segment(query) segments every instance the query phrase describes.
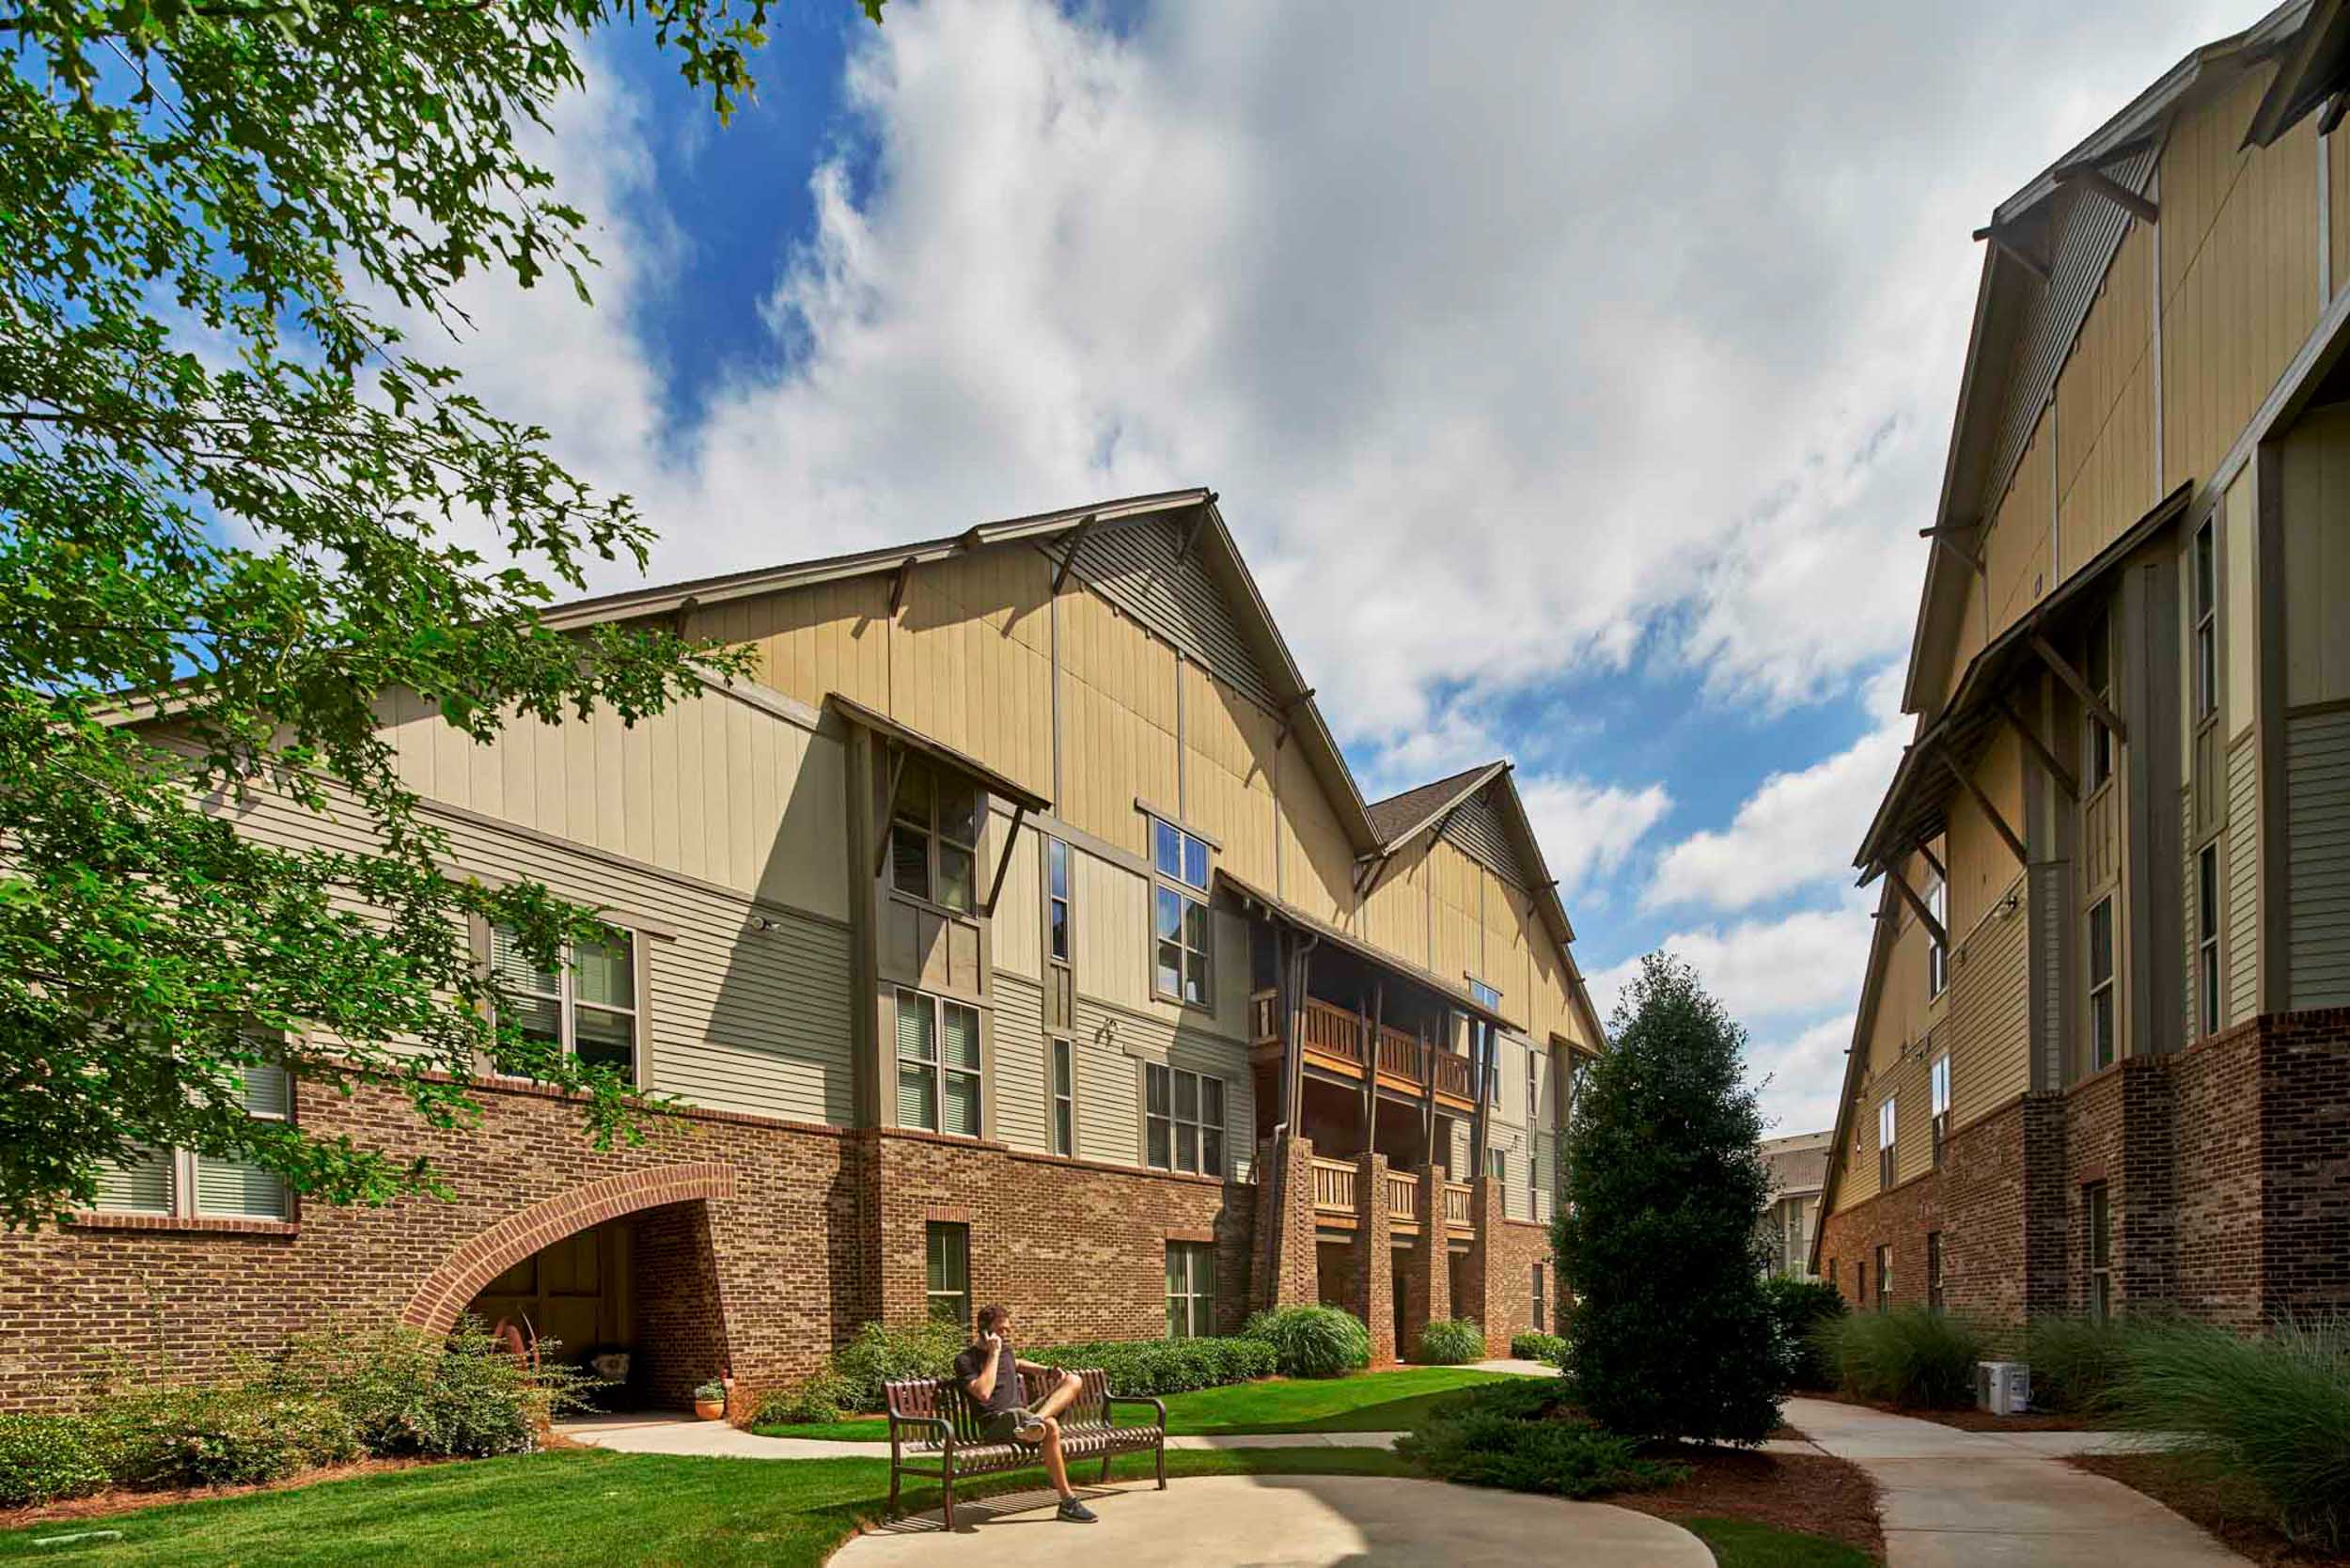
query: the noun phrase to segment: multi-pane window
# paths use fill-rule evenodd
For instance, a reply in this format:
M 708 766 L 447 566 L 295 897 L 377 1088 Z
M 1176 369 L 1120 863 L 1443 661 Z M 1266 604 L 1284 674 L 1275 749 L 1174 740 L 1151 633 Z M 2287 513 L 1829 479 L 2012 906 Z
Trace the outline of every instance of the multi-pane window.
M 1055 960 L 1067 964 L 1071 954 L 1071 869 L 1069 845 L 1060 839 L 1048 838 L 1044 840 L 1048 896 L 1047 938 L 1049 955 Z
M 1855 1282 L 1854 1300 L 1860 1308 L 1868 1305 L 1868 1262 L 1864 1260 L 1855 1260 Z
M 1540 1075 L 1541 1053 L 1529 1045 L 1526 1052 L 1526 1121 L 1529 1127 L 1538 1126 L 1540 1122 Z
M 1064 1156 L 1073 1154 L 1073 1043 L 1067 1039 L 1055 1039 L 1050 1043 L 1051 1059 L 1051 1133 L 1053 1152 Z
M 1892 1265 L 1892 1250 L 1889 1245 L 1880 1245 L 1875 1249 L 1875 1309 L 1881 1313 L 1887 1310 L 1889 1304 Z
M 1498 1105 L 1500 1100 L 1496 1034 L 1493 1026 L 1483 1018 L 1470 1017 L 1469 1037 L 1473 1073 L 1482 1075 L 1487 1104 Z M 1483 1008 L 1498 1010 L 1500 996 L 1498 990 L 1471 978 L 1469 986 L 1473 998 Z
M 555 971 L 541 969 L 529 958 L 511 931 L 500 925 L 490 928 L 490 964 L 505 997 L 504 1013 L 525 1040 L 545 1043 L 591 1064 L 612 1067 L 627 1078 L 635 1075 L 639 1011 L 634 977 L 634 937 L 624 932 L 615 943 L 580 942 L 570 945 L 567 962 Z
M 1201 1338 L 1214 1336 L 1216 1284 L 1214 1249 L 1211 1243 L 1169 1242 L 1166 1246 L 1167 1328 L 1169 1338 Z
M 1935 1168 L 1941 1167 L 1950 1130 L 1950 1057 L 1946 1051 L 1931 1061 L 1929 1074 L 1932 1152 Z
M 1530 1265 L 1531 1328 L 1538 1333 L 1546 1331 L 1545 1310 L 1546 1307 L 1546 1278 L 1543 1264 L 1538 1262 Z
M 2091 1314 L 2101 1321 L 2109 1315 L 2112 1304 L 2110 1216 L 2107 1184 L 2101 1182 L 2086 1185 L 2082 1191 L 2088 1226 L 2088 1253 Z
M 2107 618 L 2101 612 L 2092 625 L 2086 645 L 2084 681 L 2092 692 L 2109 708 L 2112 695 L 2111 677 L 2110 629 Z M 2112 776 L 2114 754 L 2113 733 L 2093 711 L 2085 714 L 2085 757 L 2086 787 L 2093 790 L 2105 784 Z
M 2102 1070 L 2113 1064 L 2116 1053 L 2117 999 L 2112 899 L 2109 895 L 2092 907 L 2088 917 L 2089 1015 L 2089 1039 L 2092 1071 Z
M 1506 1212 L 1507 1202 L 1507 1185 L 1508 1157 L 1505 1149 L 1495 1147 L 1487 1150 L 1488 1175 L 1492 1178 L 1496 1192 Z
M 1926 1280 L 1927 1305 L 1931 1311 L 1939 1312 L 1944 1309 L 1944 1298 L 1942 1237 L 1940 1231 L 1933 1231 L 1926 1234 Z
M 982 1129 L 980 1021 L 976 1008 L 901 987 L 895 996 L 898 1074 L 898 1125 L 977 1138 Z
M 2199 722 L 2215 715 L 2218 702 L 2218 677 L 2217 645 L 2217 592 L 2216 544 L 2213 522 L 2207 520 L 2196 533 L 2193 545 L 2194 671 L 2194 713 Z
M 2216 1034 L 2221 1025 L 2218 860 L 2217 844 L 2204 846 L 2198 855 L 2197 921 L 2198 963 L 2197 984 L 2199 1014 L 2202 1034 Z
M 1890 1095 L 1880 1104 L 1878 1121 L 1879 1144 L 1878 1150 L 1880 1189 L 1892 1187 L 1895 1182 L 1897 1124 L 1896 1097 Z
M 968 1226 L 960 1223 L 930 1222 L 926 1227 L 928 1315 L 933 1320 L 949 1322 L 967 1331 L 973 1320 L 968 1263 L 969 1252 Z
M 1152 819 L 1153 838 L 1155 960 L 1153 973 L 1153 994 L 1191 1005 L 1207 1007 L 1211 999 L 1211 920 L 1206 896 L 1209 881 L 1209 852 L 1205 841 L 1163 820 Z
M 910 754 L 902 760 L 891 808 L 888 859 L 891 886 L 899 892 L 966 913 L 975 908 L 977 849 L 981 821 L 980 795 L 969 781 Z
M 1225 1173 L 1225 1085 L 1221 1079 L 1154 1063 L 1146 1065 L 1146 1163 L 1156 1168 L 1222 1177 Z
M 1929 999 L 1939 996 L 1948 983 L 1949 955 L 1946 944 L 1935 938 L 1929 930 L 1927 987 Z M 1938 875 L 1930 884 L 1925 900 L 1938 926 L 1947 933 L 1949 923 L 1947 886 Z
M 176 1149 L 144 1149 L 128 1161 L 101 1163 L 95 1206 L 98 1211 L 166 1216 L 282 1219 L 289 1214 L 289 1195 L 282 1179 L 258 1164 Z M 242 1068 L 244 1114 L 258 1121 L 284 1121 L 290 1117 L 290 1085 L 285 1069 L 276 1064 L 254 1064 Z

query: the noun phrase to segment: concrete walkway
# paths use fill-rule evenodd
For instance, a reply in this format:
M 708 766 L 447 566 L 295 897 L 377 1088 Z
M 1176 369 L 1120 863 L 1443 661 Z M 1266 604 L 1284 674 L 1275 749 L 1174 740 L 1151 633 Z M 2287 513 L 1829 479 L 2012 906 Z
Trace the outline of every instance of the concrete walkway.
M 688 1416 L 645 1415 L 562 1422 L 557 1431 L 573 1441 L 616 1451 L 778 1460 L 833 1458 L 887 1459 L 886 1440 L 876 1442 L 771 1437 L 743 1431 L 722 1421 L 702 1421 Z M 1374 1432 L 1238 1435 L 1170 1435 L 1166 1442 L 1169 1451 L 1185 1450 L 1317 1448 L 1322 1449 L 1389 1449 L 1400 1433 Z
M 1821 1450 L 1860 1465 L 1879 1485 L 1888 1568 L 1943 1568 L 1947 1565 L 2031 1564 L 2035 1568 L 2101 1568 L 2124 1560 L 2134 1568 L 2225 1568 L 2246 1561 L 2183 1518 L 2132 1488 L 2061 1463 L 2062 1454 L 2128 1447 L 2133 1440 L 2112 1434 L 1980 1434 L 1832 1402 L 1791 1398 L 1783 1417 Z
M 936 1513 L 916 1516 L 852 1539 L 830 1561 L 834 1568 L 1028 1568 L 1039 1562 L 1100 1559 L 1125 1568 L 1198 1568 L 1202 1564 L 1239 1563 L 1361 1568 L 1481 1561 L 1642 1568 L 1713 1568 L 1714 1556 L 1695 1536 L 1668 1522 L 1617 1507 L 1412 1480 L 1336 1476 L 1238 1476 L 1186 1479 L 1161 1493 L 1147 1482 L 1080 1489 L 1101 1522 L 1075 1526 L 1056 1520 L 1051 1493 L 1032 1490 L 957 1504 L 955 1531 L 948 1535 Z

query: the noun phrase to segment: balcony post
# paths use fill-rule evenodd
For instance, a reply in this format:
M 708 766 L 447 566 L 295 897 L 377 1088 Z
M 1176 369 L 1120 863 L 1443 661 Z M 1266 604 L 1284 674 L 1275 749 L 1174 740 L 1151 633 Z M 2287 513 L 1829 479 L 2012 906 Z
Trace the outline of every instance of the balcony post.
M 1292 1132 L 1259 1145 L 1256 1217 L 1265 1267 L 1251 1280 L 1250 1302 L 1257 1309 L 1314 1304 L 1319 1298 L 1311 1141 Z
M 1386 1190 L 1387 1161 L 1384 1155 L 1367 1149 L 1357 1160 L 1356 1229 L 1348 1306 L 1366 1325 L 1370 1332 L 1371 1364 L 1377 1368 L 1396 1359 L 1395 1329 L 1397 1321 L 1391 1225 Z

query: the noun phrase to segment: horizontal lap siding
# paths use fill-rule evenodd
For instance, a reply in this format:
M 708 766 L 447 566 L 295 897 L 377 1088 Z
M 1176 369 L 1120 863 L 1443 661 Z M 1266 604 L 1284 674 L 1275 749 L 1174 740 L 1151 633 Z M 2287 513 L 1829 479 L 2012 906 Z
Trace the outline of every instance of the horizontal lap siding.
M 2295 1010 L 2350 1006 L 2350 711 L 2291 717 L 2287 725 L 2288 839 L 2290 865 L 2286 880 L 2290 907 L 2289 972 L 2291 1007 Z
M 2248 730 L 2228 754 L 2229 827 L 2225 845 L 2228 911 L 2224 971 L 2228 992 L 2226 1016 L 2230 1024 L 2248 1019 L 2257 1011 L 2259 992 L 2259 883 L 2258 780 L 2256 737 Z
M 1952 1053 L 1952 1130 L 1994 1111 L 2030 1088 L 2028 917 L 2024 906 L 2026 881 L 2019 876 L 2008 890 L 2016 902 L 2013 913 L 1999 913 L 2005 899 L 1964 940 L 1951 964 L 1949 1023 L 1937 1035 L 1937 1044 L 1947 1043 Z
M 1129 1166 L 1142 1165 L 1145 1151 L 1141 1099 L 1143 1064 L 1151 1060 L 1220 1078 L 1225 1082 L 1228 1162 L 1234 1179 L 1245 1179 L 1249 1168 L 1255 1121 L 1247 1052 L 1241 1043 L 1109 1008 L 1080 995 L 1076 1004 L 1077 1128 L 1078 1158 Z

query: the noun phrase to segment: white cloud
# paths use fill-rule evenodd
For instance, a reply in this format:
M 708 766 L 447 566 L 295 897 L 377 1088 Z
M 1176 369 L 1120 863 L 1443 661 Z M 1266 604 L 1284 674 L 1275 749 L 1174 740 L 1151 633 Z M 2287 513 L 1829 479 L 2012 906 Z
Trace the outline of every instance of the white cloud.
M 1561 899 L 1571 899 L 1595 877 L 1610 874 L 1624 863 L 1655 822 L 1670 808 L 1670 798 L 1662 785 L 1652 784 L 1637 789 L 1597 785 L 1581 778 L 1519 772 L 1514 780 L 1552 875 L 1559 880 Z
M 1907 717 L 1895 713 L 1849 747 L 1802 770 L 1772 774 L 1739 808 L 1728 828 L 1698 832 L 1679 840 L 1661 854 L 1642 902 L 1649 907 L 1695 904 L 1725 912 L 1740 910 L 1815 883 L 1848 879 L 1852 850 L 1877 805 L 1915 726 Z
M 1794 1036 L 1749 1043 L 1747 1057 L 1750 1080 L 1758 1085 L 1768 1137 L 1831 1129 L 1838 1110 L 1845 1056 L 1851 1042 L 1854 1018 L 1845 1012 L 1799 1030 Z
M 1873 902 L 1856 892 L 1832 910 L 1801 910 L 1782 916 L 1675 932 L 1654 945 L 1686 961 L 1731 1016 L 1754 1031 L 1761 1024 L 1815 1020 L 1828 1009 L 1851 1009 L 1856 996 L 1872 929 Z M 1587 977 L 1602 1019 L 1611 1018 L 1618 996 L 1638 971 L 1637 956 Z

